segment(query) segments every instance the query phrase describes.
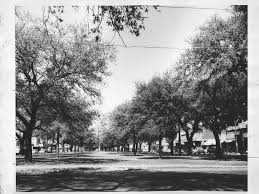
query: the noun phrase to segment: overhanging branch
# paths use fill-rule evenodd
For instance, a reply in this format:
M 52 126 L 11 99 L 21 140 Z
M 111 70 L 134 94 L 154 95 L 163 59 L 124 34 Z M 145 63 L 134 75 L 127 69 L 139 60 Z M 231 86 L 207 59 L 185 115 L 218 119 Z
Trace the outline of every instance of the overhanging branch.
M 22 116 L 18 110 L 16 110 L 16 115 L 19 119 L 19 121 L 20 119 L 22 123 L 27 127 L 29 124 L 29 122 Z

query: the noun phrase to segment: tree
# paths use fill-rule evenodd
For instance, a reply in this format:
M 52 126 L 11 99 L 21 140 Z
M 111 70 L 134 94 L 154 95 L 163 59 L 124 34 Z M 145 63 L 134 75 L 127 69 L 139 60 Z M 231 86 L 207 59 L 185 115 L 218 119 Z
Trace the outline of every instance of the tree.
M 90 125 L 91 126 L 93 121 L 98 115 L 97 111 L 92 110 L 90 106 L 82 100 L 81 99 L 81 103 L 78 102 L 78 99 L 74 104 L 74 105 L 70 107 L 72 109 L 69 111 L 70 115 L 63 121 L 68 125 L 68 130 L 65 131 L 65 137 L 66 137 L 65 141 L 69 143 L 70 145 L 74 146 L 74 150 L 76 153 L 76 145 L 78 149 L 78 150 L 83 148 L 85 144 L 89 144 L 87 145 L 91 147 L 91 149 L 94 147 L 93 142 L 95 145 L 95 139 L 93 130 L 90 129 Z
M 41 20 L 19 15 L 16 25 L 16 116 L 22 122 L 25 127 L 24 136 L 26 150 L 25 155 L 25 161 L 32 162 L 31 141 L 32 131 L 37 128 L 36 124 L 38 121 L 38 114 L 41 109 L 53 109 L 58 110 L 57 113 L 63 113 L 64 106 L 67 105 L 68 111 L 70 102 L 78 98 L 78 94 L 88 96 L 87 99 L 91 98 L 95 99 L 100 95 L 95 85 L 101 83 L 104 76 L 108 76 L 108 63 L 114 59 L 114 53 L 112 47 L 97 44 L 93 41 L 85 40 L 80 27 L 62 25 L 45 18 Z
M 140 130 L 138 135 L 140 140 L 140 141 L 147 142 L 148 144 L 148 152 L 152 151 L 151 150 L 151 147 L 152 143 L 156 141 L 158 139 L 158 135 L 160 134 L 157 134 L 158 128 L 157 130 L 156 126 L 152 120 L 148 120 L 143 126 Z
M 102 144 L 105 150 L 111 150 L 115 147 L 117 147 L 118 143 L 118 139 L 116 135 L 116 131 L 112 130 L 108 130 L 106 131 L 105 131 L 102 137 Z
M 20 149 L 19 153 L 22 155 L 24 155 L 25 150 L 24 147 L 24 141 L 25 137 L 24 132 L 25 134 L 25 128 L 21 121 L 17 118 L 16 119 L 16 137 L 19 143 L 19 149 L 20 147 L 19 151 Z
M 126 103 L 120 105 L 113 110 L 111 117 L 111 126 L 114 132 L 115 134 L 116 132 L 117 142 L 117 148 L 118 150 L 120 145 L 124 147 L 125 148 L 128 144 L 130 140 L 130 138 L 133 142 L 134 148 L 134 155 L 136 154 L 136 150 L 135 147 L 137 140 L 136 128 L 135 128 L 133 119 L 134 115 L 132 111 L 133 109 L 132 105 L 134 105 L 130 102 L 126 102 Z
M 134 155 L 136 155 L 136 153 L 138 149 L 138 144 L 139 144 L 141 148 L 141 142 L 140 133 L 139 133 L 146 123 L 147 121 L 147 115 L 145 114 L 143 114 L 145 110 L 145 106 L 144 108 L 142 102 L 135 98 L 133 98 L 130 105 L 128 109 L 128 121 L 129 119 L 128 127 L 130 131 L 131 135 L 131 138 L 133 142 Z M 141 149 L 140 150 L 141 152 Z
M 176 91 L 173 86 L 173 84 L 167 76 L 162 77 L 154 76 L 150 82 L 146 83 L 139 83 L 137 86 L 137 90 L 135 99 L 138 103 L 146 120 L 147 121 L 152 121 L 155 126 L 157 138 L 159 142 L 159 156 L 162 157 L 162 138 L 168 135 L 173 146 L 173 141 L 175 137 L 175 130 L 176 130 L 175 126 L 178 121 L 178 119 L 176 114 L 177 110 L 180 115 L 178 104 L 181 103 L 180 102 L 178 97 L 175 92 Z
M 114 32 L 118 34 L 123 42 L 122 36 L 119 34 L 126 29 L 132 34 L 139 37 L 141 30 L 145 30 L 144 22 L 146 15 L 149 11 L 150 6 L 135 5 L 137 6 L 87 6 L 88 19 L 88 25 L 89 31 L 88 36 L 91 32 L 95 37 L 96 41 L 98 41 L 102 32 L 102 26 L 106 23 L 110 27 L 111 27 Z M 48 6 L 48 12 L 57 17 L 60 22 L 63 22 L 63 15 L 65 11 L 65 6 Z M 78 6 L 73 6 L 76 10 L 81 8 Z M 156 11 L 158 6 L 153 6 Z
M 90 150 L 93 150 L 97 148 L 98 147 L 97 143 L 98 143 L 97 137 L 95 132 L 92 128 L 91 130 L 87 130 L 84 135 L 82 141 L 80 142 L 81 144 L 81 148 L 83 145 L 86 149 Z
M 189 105 L 187 112 L 184 113 L 182 121 L 182 127 L 183 131 L 185 131 L 187 142 L 187 151 L 188 155 L 190 155 L 192 154 L 193 142 L 193 138 L 196 133 L 200 131 L 202 131 L 201 124 L 202 119 L 202 115 L 198 110 L 196 107 Z
M 137 101 L 132 100 L 132 101 L 124 103 L 115 108 L 111 115 L 110 120 L 111 118 L 111 129 L 107 134 L 106 132 L 106 136 L 114 137 L 112 143 L 109 144 L 111 145 L 115 145 L 115 143 L 118 150 L 121 145 L 125 149 L 123 150 L 129 149 L 129 144 L 133 142 L 133 147 L 132 151 L 134 152 L 134 155 L 136 155 L 138 144 L 142 142 L 140 142 L 139 134 L 138 134 L 143 125 L 145 121 L 144 118 L 145 116 L 141 114 Z M 108 138 L 104 138 L 105 140 Z
M 175 68 L 174 66 L 174 71 L 175 75 L 169 74 L 169 76 L 171 76 L 175 86 L 176 90 L 176 94 L 180 97 L 178 102 L 178 107 L 179 107 L 176 115 L 174 116 L 178 117 L 178 122 L 180 126 L 180 130 L 182 129 L 185 133 L 187 141 L 187 152 L 189 155 L 192 154 L 193 142 L 193 136 L 198 132 L 202 130 L 201 126 L 203 118 L 202 110 L 201 108 L 197 103 L 197 99 L 199 99 L 199 96 L 194 92 L 193 87 L 193 82 L 190 81 L 188 77 L 190 70 L 188 66 L 186 65 L 191 62 L 187 56 L 190 56 L 186 54 L 184 54 L 177 63 Z
M 56 135 L 56 157 L 58 158 L 59 156 L 59 152 L 60 138 L 63 131 L 61 130 L 67 130 L 67 128 L 64 124 L 57 121 L 55 121 L 51 123 L 51 127 L 49 127 L 49 131 L 50 130 L 55 134 L 54 138 Z
M 180 64 L 180 74 L 185 77 L 184 85 L 188 85 L 193 93 L 196 97 L 196 102 L 203 115 L 203 119 L 202 123 L 206 126 L 213 132 L 216 142 L 216 158 L 222 158 L 222 152 L 220 142 L 219 135 L 223 129 L 230 125 L 236 125 L 237 123 L 247 119 L 247 7 L 234 7 L 233 16 L 225 20 L 215 17 L 208 21 L 207 23 L 200 27 L 200 31 L 191 41 L 192 48 L 183 55 Z

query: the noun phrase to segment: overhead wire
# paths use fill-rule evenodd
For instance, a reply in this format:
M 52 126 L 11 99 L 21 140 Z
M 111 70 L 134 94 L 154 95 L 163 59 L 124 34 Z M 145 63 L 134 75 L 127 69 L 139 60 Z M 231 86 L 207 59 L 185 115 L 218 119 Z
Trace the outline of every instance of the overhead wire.
M 183 48 L 168 46 L 157 46 L 139 45 L 126 45 L 121 36 L 120 37 L 123 43 L 123 45 L 117 44 L 112 44 L 112 43 L 114 40 L 116 34 L 115 32 L 112 38 L 112 42 L 111 40 L 110 44 L 104 44 L 102 45 L 108 46 L 112 46 L 126 48 L 137 48 L 154 49 L 160 49 L 180 51 L 188 50 L 188 48 Z M 230 11 L 231 9 L 224 8 L 220 8 L 204 7 L 186 6 L 160 6 L 159 4 L 158 8 L 160 7 L 164 8 L 175 9 L 196 9 L 203 10 L 201 9 L 208 10 L 217 10 L 226 11 Z M 197 48 L 205 48 L 203 47 L 194 47 Z M 219 47 L 222 48 L 222 47 L 223 46 Z
M 127 46 L 116 44 L 112 44 L 114 45 L 106 45 L 109 46 L 121 47 L 126 48 L 140 48 L 155 49 L 163 49 L 178 50 L 185 50 L 187 49 L 175 47 L 165 46 L 155 46 L 139 45 L 127 45 Z
M 196 48 L 194 49 L 211 48 L 209 47 L 198 47 L 182 48 L 177 47 L 165 46 L 156 46 L 140 45 L 128 45 L 124 46 L 126 45 L 114 44 L 101 44 L 104 46 L 112 46 L 116 47 L 129 48 L 136 48 L 153 49 L 158 49 L 169 50 L 184 51 L 186 50 Z M 222 48 L 225 46 L 217 46 L 216 48 Z M 215 46 L 213 47 L 215 48 Z
M 224 8 L 218 8 L 206 7 L 202 7 L 188 6 L 159 6 L 157 7 L 167 8 L 178 9 L 176 8 L 183 9 L 192 9 L 207 10 L 218 10 L 225 11 L 229 11 L 232 9 Z

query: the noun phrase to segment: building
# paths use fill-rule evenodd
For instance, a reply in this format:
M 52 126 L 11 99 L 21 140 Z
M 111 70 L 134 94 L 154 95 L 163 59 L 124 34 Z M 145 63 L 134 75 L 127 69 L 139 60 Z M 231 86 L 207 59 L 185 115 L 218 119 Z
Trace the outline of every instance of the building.
M 222 147 L 224 152 L 229 153 L 238 153 L 243 154 L 247 153 L 247 123 L 248 125 L 247 121 L 241 123 L 236 126 L 232 126 L 228 127 L 221 133 Z
M 243 154 L 247 153 L 247 121 L 241 123 L 236 126 L 230 126 L 223 130 L 219 136 L 221 145 L 223 152 L 228 154 L 231 153 L 236 153 Z M 203 128 L 200 132 L 196 133 L 193 138 L 193 148 L 199 147 L 206 148 L 211 147 L 215 147 L 216 144 L 215 139 L 213 133 L 209 130 L 205 128 Z M 181 137 L 181 147 L 183 152 L 187 152 L 187 143 L 188 143 L 185 132 L 181 131 L 180 133 Z M 178 133 L 174 142 L 174 147 L 177 152 L 179 148 L 179 133 Z M 163 150 L 170 151 L 169 143 L 162 143 L 163 147 Z

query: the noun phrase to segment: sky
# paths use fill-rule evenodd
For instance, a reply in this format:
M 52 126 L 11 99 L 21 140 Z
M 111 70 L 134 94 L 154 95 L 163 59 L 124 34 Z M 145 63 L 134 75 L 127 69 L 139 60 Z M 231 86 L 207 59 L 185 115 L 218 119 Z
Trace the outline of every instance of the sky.
M 175 64 L 182 51 L 169 49 L 130 48 L 123 48 L 119 47 L 117 55 L 117 65 L 112 65 L 111 68 L 112 76 L 106 79 L 106 85 L 102 90 L 103 100 L 103 104 L 99 109 L 104 113 L 110 112 L 118 105 L 132 98 L 135 90 L 135 83 L 138 81 L 148 81 L 155 75 L 161 75 Z M 160 8 L 161 12 L 151 12 L 145 22 L 145 29 L 138 38 L 128 33 L 122 33 L 123 39 L 127 46 L 136 45 L 156 46 L 169 47 L 186 48 L 189 46 L 186 40 L 193 36 L 198 29 L 198 27 L 215 14 L 222 17 L 227 17 L 230 12 L 215 10 L 207 10 L 179 9 Z M 115 43 L 119 44 L 123 44 L 118 36 Z M 105 35 L 111 39 L 111 35 Z M 224 9 L 228 7 L 220 7 Z
M 102 86 L 101 91 L 103 99 L 103 103 L 95 107 L 103 114 L 110 112 L 117 106 L 122 103 L 129 100 L 133 97 L 135 89 L 135 83 L 139 81 L 148 81 L 155 75 L 161 75 L 173 66 L 181 54 L 182 50 L 164 49 L 136 48 L 129 48 L 117 47 L 116 60 L 115 64 L 111 64 L 110 67 L 111 76 L 106 78 L 104 86 Z M 174 47 L 182 49 L 186 48 L 189 46 L 186 41 L 194 35 L 197 31 L 199 26 L 216 14 L 221 17 L 228 17 L 231 12 L 224 10 L 177 8 L 161 7 L 159 12 L 151 8 L 144 23 L 145 27 L 145 31 L 142 31 L 139 37 L 133 35 L 126 31 L 121 33 L 124 41 L 127 46 L 131 46 L 136 45 L 143 46 Z M 64 21 L 70 23 L 80 23 L 86 20 L 86 8 L 81 8 L 77 13 L 71 8 L 65 8 Z M 25 9 L 29 10 L 32 15 L 41 16 L 42 7 L 38 5 L 34 5 L 31 7 L 27 6 Z M 103 29 L 103 39 L 109 42 L 111 41 L 114 33 L 108 28 L 104 26 Z M 116 44 L 124 45 L 123 44 L 120 37 L 116 36 L 113 41 Z M 226 6 L 218 6 L 213 8 L 220 8 L 224 9 L 230 7 Z

